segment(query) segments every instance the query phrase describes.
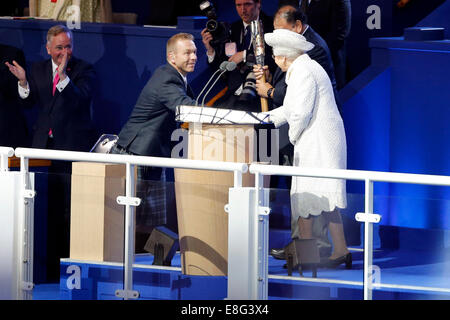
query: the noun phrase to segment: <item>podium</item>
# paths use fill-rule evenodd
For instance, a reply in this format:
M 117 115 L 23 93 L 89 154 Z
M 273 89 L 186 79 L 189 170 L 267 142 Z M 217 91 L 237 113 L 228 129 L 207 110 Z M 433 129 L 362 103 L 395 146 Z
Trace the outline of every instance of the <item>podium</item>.
M 224 208 L 228 201 L 229 188 L 233 187 L 233 173 L 216 171 L 201 170 L 175 169 L 175 185 L 178 227 L 181 258 L 182 273 L 190 275 L 215 276 L 227 276 L 228 247 L 228 217 Z M 189 122 L 188 137 L 188 159 L 251 163 L 257 161 L 256 152 L 256 132 L 253 125 L 264 123 L 267 118 L 266 114 L 205 107 L 179 106 L 176 112 L 176 121 Z M 254 187 L 254 176 L 246 172 L 242 178 L 242 187 Z

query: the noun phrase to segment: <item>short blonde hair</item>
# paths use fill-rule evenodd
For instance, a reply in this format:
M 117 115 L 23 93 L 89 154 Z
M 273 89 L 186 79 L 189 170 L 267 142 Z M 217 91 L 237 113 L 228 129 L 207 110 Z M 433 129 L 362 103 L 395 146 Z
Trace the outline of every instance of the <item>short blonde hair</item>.
M 47 43 L 50 43 L 52 37 L 56 36 L 62 33 L 66 33 L 71 38 L 69 39 L 73 40 L 73 36 L 71 30 L 65 26 L 63 25 L 55 25 L 48 30 L 47 35 Z
M 194 41 L 194 37 L 192 34 L 186 33 L 179 33 L 174 35 L 167 41 L 166 50 L 166 56 L 168 56 L 170 52 L 176 51 L 175 50 L 176 44 L 178 41 L 185 40 L 189 40 Z

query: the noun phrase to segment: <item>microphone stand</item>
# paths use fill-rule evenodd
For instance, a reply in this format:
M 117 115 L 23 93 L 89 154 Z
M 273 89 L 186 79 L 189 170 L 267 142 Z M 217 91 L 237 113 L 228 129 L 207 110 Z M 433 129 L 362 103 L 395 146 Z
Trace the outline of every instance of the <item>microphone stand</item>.
M 218 70 L 215 71 L 206 84 L 202 90 L 199 94 L 196 100 L 196 104 L 194 105 L 198 106 L 198 101 L 200 97 L 214 77 L 218 72 L 226 70 L 226 61 L 223 61 Z M 221 76 L 220 74 L 219 77 Z
M 226 68 L 225 70 L 223 70 L 213 83 L 210 87 L 208 91 L 205 94 L 203 98 L 201 107 L 205 107 L 204 106 L 205 99 L 206 97 L 217 82 L 224 73 L 228 71 Z

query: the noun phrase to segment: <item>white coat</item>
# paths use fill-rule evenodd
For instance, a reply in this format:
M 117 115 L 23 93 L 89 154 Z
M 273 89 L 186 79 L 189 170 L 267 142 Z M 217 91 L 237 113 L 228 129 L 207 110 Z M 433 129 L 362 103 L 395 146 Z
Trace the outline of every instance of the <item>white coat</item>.
M 289 140 L 294 146 L 294 166 L 302 167 L 346 169 L 346 140 L 343 122 L 336 105 L 330 80 L 323 68 L 306 54 L 302 54 L 291 64 L 286 74 L 287 90 L 282 107 L 270 111 L 270 118 L 277 128 L 287 122 L 289 126 Z M 333 211 L 336 207 L 345 208 L 347 204 L 346 195 L 346 181 L 341 179 L 332 179 L 301 177 L 293 177 L 291 189 L 291 204 L 292 218 L 297 219 L 301 217 L 306 218 L 310 215 L 319 215 L 324 211 Z

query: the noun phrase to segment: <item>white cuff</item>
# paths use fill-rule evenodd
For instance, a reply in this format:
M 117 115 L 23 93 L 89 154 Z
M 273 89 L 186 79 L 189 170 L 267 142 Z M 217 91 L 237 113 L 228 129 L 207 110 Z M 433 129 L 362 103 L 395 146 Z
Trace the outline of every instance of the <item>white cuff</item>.
M 208 63 L 212 63 L 215 57 L 215 51 L 212 56 L 211 54 L 211 56 L 207 54 L 208 59 Z
M 70 82 L 70 78 L 67 76 L 66 75 L 66 79 L 62 81 L 61 81 L 56 85 L 56 89 L 57 88 L 59 92 L 62 92 L 68 84 Z
M 28 98 L 30 92 L 30 88 L 28 82 L 27 83 L 27 87 L 25 88 L 22 87 L 19 83 L 18 81 L 18 90 L 20 98 L 24 99 Z

